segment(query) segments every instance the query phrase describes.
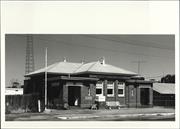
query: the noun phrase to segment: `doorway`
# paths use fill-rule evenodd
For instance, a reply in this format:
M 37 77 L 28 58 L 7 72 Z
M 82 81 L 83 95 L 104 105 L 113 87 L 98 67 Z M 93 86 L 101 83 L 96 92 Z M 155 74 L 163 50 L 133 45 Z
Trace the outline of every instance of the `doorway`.
M 68 86 L 68 102 L 69 106 L 80 106 L 80 105 L 81 99 L 80 101 L 81 97 L 81 87 L 77 86 Z
M 141 88 L 140 91 L 140 97 L 141 105 L 149 105 L 149 88 Z

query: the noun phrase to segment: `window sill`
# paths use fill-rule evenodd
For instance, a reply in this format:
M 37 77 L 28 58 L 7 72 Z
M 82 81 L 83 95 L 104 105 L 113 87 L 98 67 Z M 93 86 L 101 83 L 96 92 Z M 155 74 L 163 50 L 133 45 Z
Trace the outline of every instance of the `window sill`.
M 107 95 L 107 97 L 114 97 L 114 95 Z
M 125 97 L 125 95 L 118 95 L 118 97 Z

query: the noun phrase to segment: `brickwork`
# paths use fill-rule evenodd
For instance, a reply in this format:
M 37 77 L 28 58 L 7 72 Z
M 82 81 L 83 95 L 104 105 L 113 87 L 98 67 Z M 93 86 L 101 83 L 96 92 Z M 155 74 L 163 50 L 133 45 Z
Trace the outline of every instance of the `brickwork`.
M 106 101 L 119 101 L 121 105 L 125 106 L 126 105 L 125 102 L 125 96 L 122 97 L 118 96 L 118 81 L 116 81 L 118 80 L 114 81 L 114 96 L 107 96 L 107 84 L 108 80 L 106 80 L 104 81 L 104 85 L 103 89 L 104 87 L 103 91 L 105 98 L 106 96 Z
M 149 95 L 150 97 L 149 104 L 152 108 L 153 104 L 153 91 L 152 86 L 149 90 Z
M 60 80 L 60 89 L 59 93 L 60 91 L 59 96 L 59 103 L 62 108 L 63 105 L 63 91 L 64 93 L 63 88 L 63 82 L 62 84 Z
M 103 89 L 103 94 L 107 99 L 107 80 L 104 80 Z
M 65 85 L 67 84 L 63 84 L 63 103 L 68 103 L 68 86 Z
M 103 82 L 103 95 L 105 96 L 105 100 L 108 101 L 119 101 L 121 105 L 125 105 L 128 107 L 140 107 L 142 106 L 141 101 L 141 88 L 149 88 L 149 104 L 146 105 L 150 107 L 153 106 L 153 95 L 152 84 L 150 83 L 144 83 L 142 84 L 134 82 L 126 82 L 124 92 L 124 96 L 118 96 L 118 84 L 119 80 L 120 82 L 124 81 L 122 80 L 109 79 L 103 78 L 101 81 Z M 96 81 L 83 81 L 79 80 L 73 81 L 60 80 L 61 79 L 55 81 L 59 81 L 59 95 L 56 102 L 57 106 L 59 103 L 62 107 L 65 102 L 68 103 L 68 87 L 66 84 L 66 82 L 70 82 L 70 86 L 72 82 L 72 85 L 76 86 L 76 84 L 80 84 L 81 87 L 80 92 L 80 99 L 79 104 L 80 102 L 80 107 L 84 108 L 88 108 L 93 104 L 95 103 L 96 93 Z M 41 76 L 43 77 L 31 78 L 30 80 L 25 80 L 25 84 L 24 91 L 25 94 L 30 93 L 39 93 L 41 97 L 42 100 L 44 100 L 43 95 L 44 97 L 44 82 L 43 78 L 45 76 Z M 107 85 L 108 81 L 113 81 L 114 83 L 114 96 L 107 96 Z M 105 102 L 103 102 L 99 105 L 104 106 Z M 89 93 L 89 89 L 90 91 L 90 96 Z M 42 80 L 40 81 L 37 80 Z M 47 82 L 50 83 L 52 82 Z
M 90 84 L 90 94 L 92 97 L 92 104 L 96 103 L 95 102 L 96 92 L 96 88 L 95 84 Z
M 129 107 L 136 107 L 136 102 L 137 104 L 136 100 L 136 96 L 137 98 L 136 93 L 136 87 L 133 85 L 129 85 L 129 94 L 128 92 L 129 98 Z
M 140 89 L 137 85 L 137 107 L 140 107 L 141 106 L 140 99 Z
M 80 107 L 86 108 L 85 107 L 89 108 L 92 104 L 92 97 L 88 95 L 89 86 L 85 86 L 85 85 L 81 87 L 81 103 Z
M 118 82 L 117 79 L 114 83 L 114 101 L 118 101 L 119 100 L 118 95 Z M 120 101 L 120 103 L 121 103 L 121 102 Z

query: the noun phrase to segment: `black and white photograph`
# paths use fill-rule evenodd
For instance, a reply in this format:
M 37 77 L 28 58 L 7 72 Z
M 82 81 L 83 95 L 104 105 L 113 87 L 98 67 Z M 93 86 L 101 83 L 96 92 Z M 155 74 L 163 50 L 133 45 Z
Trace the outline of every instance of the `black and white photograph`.
M 171 128 L 175 129 L 179 128 L 179 1 L 153 1 L 149 0 L 137 1 L 25 1 L 2 1 L 1 4 L 1 96 L 1 125 L 3 129 L 16 128 L 24 129 L 45 128 L 121 128 Z
M 57 35 L 51 34 L 7 34 L 6 37 L 6 95 L 6 121 L 35 121 L 39 120 L 56 121 L 136 121 L 174 121 L 175 119 L 175 35 L 85 35 L 61 34 Z

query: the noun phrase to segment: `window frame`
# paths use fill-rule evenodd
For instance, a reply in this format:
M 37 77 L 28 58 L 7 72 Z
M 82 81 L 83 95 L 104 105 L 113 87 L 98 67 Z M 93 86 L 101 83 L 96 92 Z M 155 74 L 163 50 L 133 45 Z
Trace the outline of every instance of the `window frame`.
M 107 85 L 107 96 L 110 97 L 114 97 L 115 96 L 115 92 L 114 88 L 115 90 L 114 86 L 114 82 L 108 82 Z M 112 94 L 108 94 L 108 89 L 112 89 Z
M 101 89 L 101 94 L 96 94 L 96 96 L 103 96 L 103 87 L 104 83 L 102 82 L 97 82 L 96 85 L 96 90 L 99 89 Z
M 118 87 L 117 85 L 118 89 L 117 87 L 118 90 L 121 89 L 123 90 L 123 94 L 119 94 L 118 92 L 118 97 L 124 97 L 125 95 L 125 83 L 123 82 L 118 82 Z

